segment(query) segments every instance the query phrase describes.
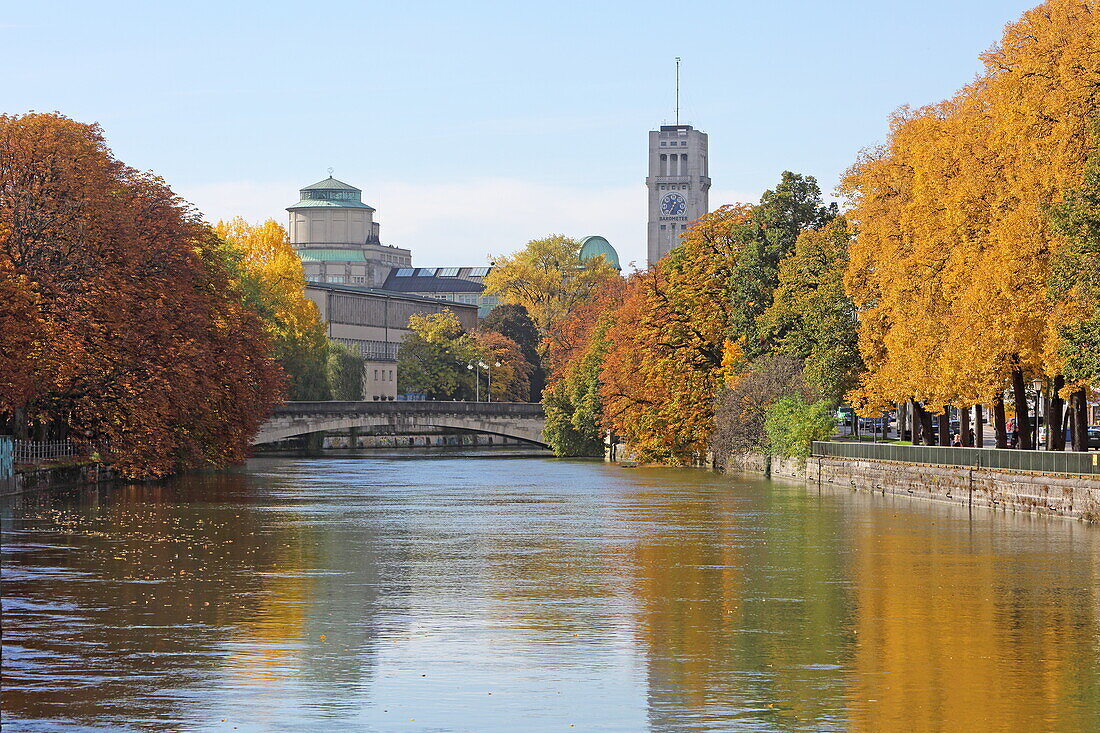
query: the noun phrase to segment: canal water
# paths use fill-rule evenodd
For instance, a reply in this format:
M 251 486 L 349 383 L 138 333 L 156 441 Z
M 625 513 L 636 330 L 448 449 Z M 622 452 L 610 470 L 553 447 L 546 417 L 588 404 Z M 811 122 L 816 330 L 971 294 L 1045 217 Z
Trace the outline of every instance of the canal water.
M 1100 530 L 1071 520 L 997 514 L 881 496 L 670 469 L 626 469 L 594 462 L 528 458 L 367 458 L 259 459 L 237 474 L 184 477 L 168 485 L 122 487 L 82 496 L 27 496 L 2 506 L 3 730 L 17 731 L 1100 731 Z

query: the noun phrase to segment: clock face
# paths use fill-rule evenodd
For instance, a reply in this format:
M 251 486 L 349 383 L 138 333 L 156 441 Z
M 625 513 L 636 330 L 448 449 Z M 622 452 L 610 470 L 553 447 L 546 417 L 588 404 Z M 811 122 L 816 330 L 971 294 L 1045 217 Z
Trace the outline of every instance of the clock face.
M 674 193 L 669 193 L 664 196 L 661 203 L 661 210 L 663 214 L 670 216 L 680 216 L 684 214 L 686 210 L 686 201 L 680 194 Z

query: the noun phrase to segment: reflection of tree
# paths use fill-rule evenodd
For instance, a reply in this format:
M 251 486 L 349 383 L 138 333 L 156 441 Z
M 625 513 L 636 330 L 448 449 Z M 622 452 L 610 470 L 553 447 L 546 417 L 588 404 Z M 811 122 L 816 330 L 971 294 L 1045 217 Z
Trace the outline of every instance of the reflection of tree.
M 923 516 L 910 523 L 880 512 L 860 525 L 855 538 L 858 638 L 848 692 L 854 730 L 965 731 L 998 730 L 1100 730 L 1100 673 L 1096 665 L 1098 650 L 1095 581 L 1090 572 L 1100 551 L 1094 535 L 1084 535 L 1092 547 L 1069 543 L 1075 528 L 1061 524 L 1048 527 L 1053 537 L 1040 539 L 1034 520 L 999 519 L 997 525 L 944 521 L 942 508 L 933 525 Z M 1081 555 L 1084 548 L 1092 558 L 1091 564 Z
M 648 658 L 651 725 L 662 730 L 691 729 L 690 721 L 700 713 L 708 720 L 742 721 L 755 717 L 777 723 L 798 721 L 817 730 L 829 729 L 842 692 L 837 667 L 849 655 L 845 626 L 842 555 L 839 549 L 838 515 L 803 492 L 762 491 L 753 486 L 733 489 L 727 480 L 695 475 L 689 492 L 671 492 L 666 488 L 637 495 L 629 509 L 636 520 L 645 520 L 646 531 L 638 534 L 634 558 L 635 588 L 643 616 L 639 625 Z M 686 485 L 674 472 L 663 472 L 673 485 Z
M 96 723 L 162 719 L 179 713 L 181 687 L 211 685 L 224 668 L 246 686 L 278 688 L 281 678 L 299 677 L 329 652 L 316 644 L 327 617 L 348 613 L 331 607 L 342 595 L 356 600 L 354 634 L 361 638 L 369 626 L 370 609 L 358 603 L 374 575 L 363 576 L 363 557 L 347 553 L 336 574 L 319 579 L 316 570 L 338 543 L 320 538 L 315 523 L 299 521 L 297 505 L 270 507 L 269 484 L 253 487 L 245 474 L 186 476 L 166 485 L 116 488 L 74 504 L 65 500 L 17 507 L 5 524 L 3 595 L 5 636 L 3 708 L 7 717 Z M 354 646 L 355 658 L 341 661 L 358 679 L 369 670 L 369 649 L 340 638 L 340 654 Z M 318 676 L 340 682 L 330 663 Z M 357 573 L 350 581 L 339 569 Z

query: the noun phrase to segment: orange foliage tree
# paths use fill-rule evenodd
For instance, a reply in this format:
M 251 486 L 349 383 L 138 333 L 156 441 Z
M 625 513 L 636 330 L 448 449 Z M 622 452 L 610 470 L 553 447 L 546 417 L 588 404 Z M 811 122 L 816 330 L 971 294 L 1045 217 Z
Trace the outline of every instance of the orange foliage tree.
M 746 304 L 734 297 L 741 285 L 738 274 L 749 261 L 757 243 L 751 207 L 731 204 L 703 217 L 690 228 L 681 244 L 649 271 L 631 277 L 624 299 L 607 334 L 609 345 L 602 369 L 600 392 L 605 426 L 626 441 L 642 460 L 681 461 L 706 450 L 713 427 L 714 401 L 722 380 L 725 345 L 735 335 L 733 324 L 740 320 Z
M 67 437 L 109 447 L 110 462 L 126 476 L 157 477 L 181 467 L 232 463 L 243 459 L 251 438 L 281 392 L 283 382 L 261 319 L 242 286 L 241 255 L 216 236 L 159 178 L 130 169 L 112 156 L 97 126 L 77 123 L 58 114 L 0 115 L 0 287 L 22 292 L 21 300 L 5 300 L 4 311 L 34 307 L 37 313 L 26 331 L 0 330 L 0 352 L 24 361 L 29 379 L 0 382 L 0 414 L 17 435 Z

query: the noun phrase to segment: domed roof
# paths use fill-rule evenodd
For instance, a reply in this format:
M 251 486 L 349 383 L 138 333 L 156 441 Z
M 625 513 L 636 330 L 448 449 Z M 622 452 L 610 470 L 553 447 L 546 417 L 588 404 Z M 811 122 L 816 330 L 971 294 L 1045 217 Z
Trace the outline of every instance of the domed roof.
M 330 175 L 328 179 L 323 180 L 300 189 L 300 201 L 287 208 L 288 212 L 295 209 L 324 207 L 357 208 L 375 210 L 361 201 L 361 190 L 351 185 L 335 179 Z
M 619 259 L 616 251 L 610 243 L 604 237 L 596 235 L 592 235 L 581 238 L 579 255 L 581 260 L 585 261 L 599 255 L 603 255 L 610 265 L 617 270 L 621 271 Z

